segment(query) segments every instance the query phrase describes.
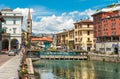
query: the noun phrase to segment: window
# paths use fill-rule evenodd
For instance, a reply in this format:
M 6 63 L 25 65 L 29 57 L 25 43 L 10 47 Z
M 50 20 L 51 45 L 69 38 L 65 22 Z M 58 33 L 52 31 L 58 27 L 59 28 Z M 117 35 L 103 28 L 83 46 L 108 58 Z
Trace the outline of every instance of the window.
M 75 25 L 75 29 L 77 29 L 77 25 Z
M 13 28 L 13 33 L 16 34 L 16 28 Z
M 90 38 L 88 38 L 88 41 L 90 41 Z
M 29 25 L 28 28 L 30 27 Z
M 112 31 L 112 35 L 116 35 L 116 32 Z
M 75 42 L 77 42 L 77 38 L 75 38 Z
M 82 25 L 80 23 L 79 28 L 82 28 Z
M 88 29 L 89 28 L 89 24 L 87 24 Z
M 30 22 L 26 22 L 29 24 L 30 24 Z
M 87 31 L 87 34 L 90 35 L 90 31 Z
M 113 28 L 117 27 L 116 26 L 116 22 L 113 22 L 112 25 Z
M 6 24 L 6 20 L 4 20 L 4 24 Z
M 106 48 L 107 51 L 111 51 L 111 48 Z
M 100 51 L 105 51 L 105 48 L 99 48 Z
M 13 20 L 13 24 L 16 24 L 16 20 Z
M 66 37 L 68 37 L 68 34 L 66 34 Z
M 77 36 L 77 32 L 75 32 L 76 37 Z

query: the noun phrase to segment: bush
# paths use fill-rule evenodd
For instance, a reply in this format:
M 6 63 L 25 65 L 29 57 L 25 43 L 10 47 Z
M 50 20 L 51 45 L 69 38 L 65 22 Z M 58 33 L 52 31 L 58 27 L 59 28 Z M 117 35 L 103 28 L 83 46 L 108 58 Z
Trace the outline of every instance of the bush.
M 110 55 L 114 55 L 114 52 L 111 52 Z
M 102 61 L 105 62 L 105 58 L 103 58 Z
M 28 73 L 27 69 L 23 69 L 20 71 L 22 75 L 28 74 Z

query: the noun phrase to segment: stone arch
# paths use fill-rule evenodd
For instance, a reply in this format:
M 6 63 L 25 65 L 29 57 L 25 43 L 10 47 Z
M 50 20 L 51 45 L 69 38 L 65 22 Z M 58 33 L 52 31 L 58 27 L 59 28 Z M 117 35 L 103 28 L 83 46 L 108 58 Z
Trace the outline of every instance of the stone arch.
M 11 49 L 15 49 L 13 48 L 18 49 L 18 47 L 19 41 L 16 39 L 12 39 L 10 45 L 11 43 Z
M 2 51 L 4 49 L 9 50 L 9 40 L 7 39 L 3 39 L 2 42 Z

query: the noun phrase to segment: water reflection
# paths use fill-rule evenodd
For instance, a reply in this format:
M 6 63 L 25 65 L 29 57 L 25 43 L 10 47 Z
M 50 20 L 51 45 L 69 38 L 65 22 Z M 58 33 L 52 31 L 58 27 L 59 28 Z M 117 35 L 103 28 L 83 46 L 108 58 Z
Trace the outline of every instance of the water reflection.
M 120 79 L 120 67 L 119 69 L 120 64 L 114 63 L 97 62 L 85 61 L 80 61 L 64 60 L 39 60 L 41 61 L 34 62 L 34 64 L 35 72 L 39 73 L 39 78 L 36 79 Z

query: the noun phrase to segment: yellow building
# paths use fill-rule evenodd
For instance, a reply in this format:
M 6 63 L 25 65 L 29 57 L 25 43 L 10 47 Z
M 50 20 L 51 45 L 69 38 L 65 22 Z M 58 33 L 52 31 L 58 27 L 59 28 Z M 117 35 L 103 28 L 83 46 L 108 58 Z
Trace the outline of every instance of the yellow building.
M 56 44 L 57 46 L 61 46 L 62 49 L 67 49 L 69 45 L 68 46 L 69 42 L 69 36 L 68 31 L 63 31 L 65 32 L 57 33 L 56 36 L 56 41 L 57 39 Z
M 72 49 L 78 50 L 82 50 L 89 51 L 94 49 L 94 34 L 93 30 L 94 32 L 93 27 L 93 22 L 90 20 L 82 20 L 79 22 L 74 23 L 74 29 L 72 30 L 65 31 L 67 30 L 63 31 L 65 32 L 57 33 L 56 36 L 56 41 L 57 39 L 56 44 L 57 46 L 61 46 L 63 49 L 74 50 Z
M 73 50 L 75 48 L 74 41 L 74 28 L 73 30 L 69 30 L 68 32 L 69 40 L 68 38 L 69 42 L 69 50 Z
M 94 49 L 94 35 L 93 30 L 94 32 L 93 27 L 93 22 L 90 20 L 82 20 L 79 22 L 74 23 L 74 36 L 75 50 L 84 50 L 89 51 Z

